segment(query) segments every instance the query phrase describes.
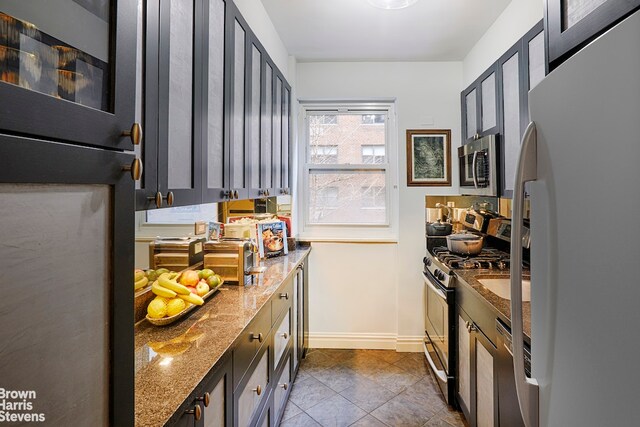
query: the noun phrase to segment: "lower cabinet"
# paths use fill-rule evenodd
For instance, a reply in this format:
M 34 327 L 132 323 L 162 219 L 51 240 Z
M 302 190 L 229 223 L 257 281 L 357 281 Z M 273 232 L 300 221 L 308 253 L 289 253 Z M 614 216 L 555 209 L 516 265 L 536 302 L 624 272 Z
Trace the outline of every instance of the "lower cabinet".
M 468 422 L 471 427 L 495 427 L 499 426 L 498 417 L 498 384 L 495 380 L 497 357 L 497 350 L 495 346 L 462 308 L 458 305 L 458 335 L 458 385 L 457 396 L 458 402 Z
M 188 398 L 180 409 L 181 413 L 173 426 L 186 427 L 262 427 L 277 426 L 283 414 L 299 364 L 306 350 L 308 333 L 306 307 L 306 270 L 302 267 L 295 270 L 251 321 L 218 365 Z
M 247 373 L 248 379 L 240 384 L 234 393 L 235 401 L 235 426 L 242 427 L 252 425 L 251 421 L 255 418 L 258 409 L 269 393 L 271 384 L 270 381 L 270 372 L 269 365 L 270 347 L 267 343 L 261 350 L 262 355 L 257 358 L 249 372 Z

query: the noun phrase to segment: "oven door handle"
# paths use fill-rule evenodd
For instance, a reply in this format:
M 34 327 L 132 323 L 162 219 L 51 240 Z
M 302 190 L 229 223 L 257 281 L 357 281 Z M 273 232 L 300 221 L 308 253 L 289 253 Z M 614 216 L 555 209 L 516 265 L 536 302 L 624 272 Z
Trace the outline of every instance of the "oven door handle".
M 428 350 L 425 342 L 423 342 L 423 346 L 425 355 L 430 366 L 432 370 L 436 375 L 443 383 L 447 383 L 448 379 L 445 371 L 443 370 L 438 370 L 434 363 Z
M 473 181 L 475 189 L 478 189 L 479 187 L 477 173 L 477 165 L 478 151 L 474 151 L 472 161 L 472 173 Z
M 447 298 L 445 293 L 434 285 L 425 274 L 424 272 L 423 275 L 423 279 L 425 283 L 426 284 L 442 299 L 446 301 Z

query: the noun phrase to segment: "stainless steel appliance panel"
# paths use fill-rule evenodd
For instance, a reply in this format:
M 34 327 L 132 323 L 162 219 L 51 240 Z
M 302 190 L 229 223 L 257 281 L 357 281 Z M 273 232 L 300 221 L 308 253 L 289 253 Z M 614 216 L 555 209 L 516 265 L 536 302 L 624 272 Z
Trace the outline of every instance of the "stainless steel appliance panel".
M 462 195 L 471 195 L 498 196 L 498 148 L 496 135 L 488 135 L 476 141 L 471 142 L 458 148 L 458 154 L 460 181 L 460 190 Z

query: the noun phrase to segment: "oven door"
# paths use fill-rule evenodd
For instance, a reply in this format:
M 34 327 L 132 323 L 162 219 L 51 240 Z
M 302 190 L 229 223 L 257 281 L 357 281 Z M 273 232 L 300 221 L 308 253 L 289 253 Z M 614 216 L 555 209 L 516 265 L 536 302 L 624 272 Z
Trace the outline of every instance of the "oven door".
M 447 293 L 452 291 L 448 290 L 440 285 L 430 272 L 427 271 L 423 273 L 423 277 L 425 284 L 425 331 L 427 335 L 427 347 L 430 353 L 434 353 L 439 360 L 430 360 L 434 372 L 443 371 L 445 378 L 449 370 L 449 307 Z M 433 359 L 432 354 L 427 354 L 427 357 Z M 428 348 L 430 344 L 433 349 Z

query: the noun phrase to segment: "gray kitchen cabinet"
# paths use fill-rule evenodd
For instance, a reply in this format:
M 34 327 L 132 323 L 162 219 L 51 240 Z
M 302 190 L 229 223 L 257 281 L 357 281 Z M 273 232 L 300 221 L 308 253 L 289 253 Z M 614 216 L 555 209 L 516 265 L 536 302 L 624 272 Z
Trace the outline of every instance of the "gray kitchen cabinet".
M 498 384 L 495 378 L 497 355 L 496 347 L 462 308 L 457 305 L 458 315 L 458 381 L 457 398 L 459 405 L 471 427 L 491 427 L 498 426 Z
M 544 26 L 548 41 L 548 59 L 550 72 L 576 52 L 605 31 L 627 16 L 640 8 L 640 0 L 545 0 Z
M 228 355 L 223 358 L 223 360 L 219 367 L 211 374 L 210 374 L 196 397 L 196 401 L 202 406 L 202 418 L 196 427 L 223 427 L 231 425 L 233 412 L 232 407 L 233 402 L 232 393 L 232 358 Z
M 247 378 L 242 381 L 234 393 L 235 405 L 235 414 L 234 425 L 237 427 L 242 427 L 251 425 L 253 420 L 258 417 L 258 410 L 270 393 L 271 383 L 271 379 L 270 360 L 272 352 L 271 344 L 267 343 L 263 347 L 249 369 L 246 376 Z
M 291 356 L 289 356 L 280 373 L 275 383 L 274 392 L 274 420 L 280 421 L 282 417 L 292 385 L 291 378 L 292 367 L 291 366 Z
M 499 86 L 497 68 L 495 62 L 491 67 L 484 72 L 478 79 L 461 93 L 462 129 L 463 141 L 472 141 L 486 135 L 498 133 L 500 124 L 499 119 L 500 115 L 499 102 Z

